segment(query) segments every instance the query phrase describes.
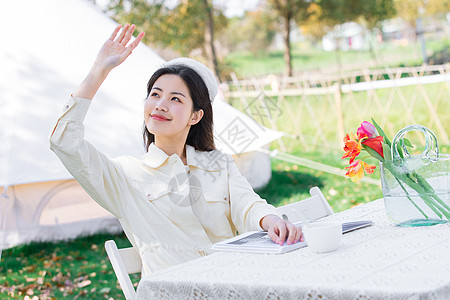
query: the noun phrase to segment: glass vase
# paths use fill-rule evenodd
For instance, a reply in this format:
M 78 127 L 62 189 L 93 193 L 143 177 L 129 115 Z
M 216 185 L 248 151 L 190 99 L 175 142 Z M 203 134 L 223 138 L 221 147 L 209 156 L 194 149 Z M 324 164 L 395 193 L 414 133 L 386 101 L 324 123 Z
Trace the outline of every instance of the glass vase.
M 427 226 L 449 222 L 450 218 L 450 154 L 439 154 L 438 145 L 435 135 L 428 128 L 418 125 L 411 125 L 399 131 L 392 142 L 391 151 L 391 157 L 380 163 L 381 181 L 386 213 L 391 223 L 401 226 Z M 410 155 L 407 150 L 403 138 L 406 133 L 415 130 L 420 130 L 425 136 L 425 151 L 420 155 Z

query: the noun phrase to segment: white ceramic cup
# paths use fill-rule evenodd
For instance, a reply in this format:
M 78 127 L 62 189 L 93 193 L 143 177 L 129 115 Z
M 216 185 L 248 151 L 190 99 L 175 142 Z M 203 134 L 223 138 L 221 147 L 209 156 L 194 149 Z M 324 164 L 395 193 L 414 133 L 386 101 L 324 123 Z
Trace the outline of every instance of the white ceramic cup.
M 339 247 L 341 243 L 342 231 L 342 223 L 335 221 L 329 221 L 319 222 L 321 221 L 307 224 L 302 227 L 306 242 L 308 246 L 313 252 L 318 253 L 330 252 L 335 250 Z

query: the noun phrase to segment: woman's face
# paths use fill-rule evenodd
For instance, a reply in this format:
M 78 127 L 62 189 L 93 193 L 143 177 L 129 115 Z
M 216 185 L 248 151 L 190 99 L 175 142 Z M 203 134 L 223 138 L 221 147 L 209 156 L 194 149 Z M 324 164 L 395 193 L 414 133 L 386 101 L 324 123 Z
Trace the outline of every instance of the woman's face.
M 191 125 L 198 123 L 203 115 L 203 111 L 193 111 L 193 103 L 188 88 L 184 82 L 179 76 L 171 74 L 166 74 L 158 78 L 155 82 L 146 100 L 144 110 L 144 118 L 146 126 L 149 132 L 155 135 L 155 137 L 161 136 L 168 137 L 182 137 L 186 138 Z

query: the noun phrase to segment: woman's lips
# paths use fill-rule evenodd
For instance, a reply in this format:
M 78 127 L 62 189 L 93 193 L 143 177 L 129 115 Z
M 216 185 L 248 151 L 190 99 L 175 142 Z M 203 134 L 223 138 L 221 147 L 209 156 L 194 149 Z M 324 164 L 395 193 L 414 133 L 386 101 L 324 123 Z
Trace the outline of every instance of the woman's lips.
M 153 114 L 155 115 L 151 115 L 151 118 L 155 120 L 162 121 L 169 121 L 171 120 L 166 118 L 166 117 L 159 115 Z

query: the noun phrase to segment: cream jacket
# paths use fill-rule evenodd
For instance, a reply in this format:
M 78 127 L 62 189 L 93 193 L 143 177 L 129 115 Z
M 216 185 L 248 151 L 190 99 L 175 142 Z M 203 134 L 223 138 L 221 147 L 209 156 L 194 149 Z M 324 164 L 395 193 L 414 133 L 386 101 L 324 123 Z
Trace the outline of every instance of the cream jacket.
M 178 155 L 169 156 L 153 144 L 149 148 L 147 153 L 141 157 L 121 156 L 113 160 L 97 150 L 88 142 L 84 140 L 84 130 L 83 121 L 91 102 L 87 99 L 77 98 L 70 98 L 64 109 L 50 138 L 51 148 L 69 171 L 94 200 L 118 218 L 130 242 L 139 250 L 143 263 L 143 275 L 173 265 L 208 254 L 213 243 L 232 237 L 236 234 L 252 230 L 260 230 L 260 219 L 269 214 L 276 214 L 274 207 L 268 204 L 255 193 L 245 178 L 239 172 L 231 157 L 215 150 L 208 152 L 196 151 L 192 146 L 186 145 L 187 167 L 183 163 Z

